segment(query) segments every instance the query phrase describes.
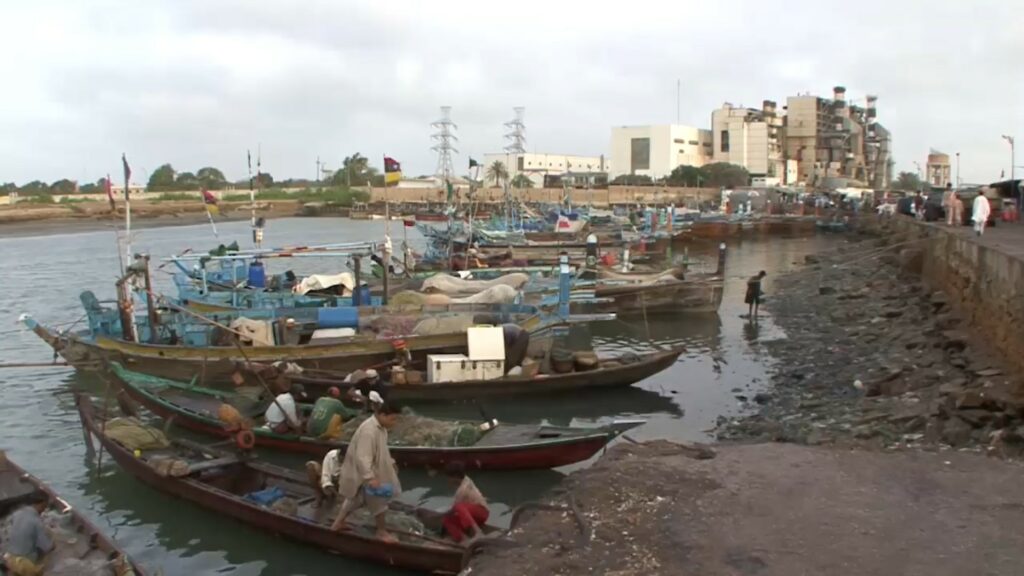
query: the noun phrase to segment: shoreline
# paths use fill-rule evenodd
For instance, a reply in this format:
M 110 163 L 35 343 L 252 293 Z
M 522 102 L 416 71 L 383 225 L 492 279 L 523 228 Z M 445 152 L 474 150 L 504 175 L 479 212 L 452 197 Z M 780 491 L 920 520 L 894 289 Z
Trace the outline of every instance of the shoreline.
M 12 210 L 0 211 L 0 238 L 19 238 L 103 231 L 124 230 L 124 213 L 120 208 L 116 215 L 110 213 L 109 209 L 85 209 L 59 206 L 25 209 L 15 214 Z M 199 202 L 172 202 L 157 204 L 140 202 L 138 207 L 133 203 L 132 230 L 139 230 L 158 227 L 195 225 L 207 223 L 208 217 L 204 205 Z M 293 201 L 261 202 L 256 214 L 268 220 L 297 216 L 300 203 Z M 250 209 L 248 204 L 226 204 L 221 206 L 221 212 L 214 220 L 219 223 L 250 219 Z

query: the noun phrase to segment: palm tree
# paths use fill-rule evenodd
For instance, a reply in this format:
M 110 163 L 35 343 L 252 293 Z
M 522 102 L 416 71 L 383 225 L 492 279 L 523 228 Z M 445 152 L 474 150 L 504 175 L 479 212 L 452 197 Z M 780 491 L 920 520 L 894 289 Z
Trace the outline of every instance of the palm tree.
M 343 159 L 342 166 L 335 174 L 332 179 L 334 185 L 357 186 L 361 186 L 371 182 L 378 173 L 377 169 L 369 165 L 369 160 L 358 152 Z
M 485 174 L 486 178 L 494 182 L 495 186 L 500 187 L 502 183 L 508 179 L 508 172 L 504 164 L 500 160 L 496 160 L 487 168 Z
M 522 173 L 518 173 L 511 181 L 511 185 L 516 188 L 523 189 L 528 189 L 533 188 L 534 185 L 532 180 L 529 177 Z

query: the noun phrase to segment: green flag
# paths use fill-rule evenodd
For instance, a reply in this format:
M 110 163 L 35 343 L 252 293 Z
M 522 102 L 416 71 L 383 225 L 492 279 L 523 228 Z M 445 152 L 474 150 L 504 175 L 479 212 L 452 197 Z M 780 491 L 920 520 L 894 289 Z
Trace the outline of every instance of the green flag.
M 471 158 L 469 158 L 469 168 L 471 169 L 475 167 L 480 167 L 479 163 L 475 160 Z
M 453 200 L 454 196 L 454 188 L 450 181 L 446 181 L 447 196 L 447 200 L 450 204 Z

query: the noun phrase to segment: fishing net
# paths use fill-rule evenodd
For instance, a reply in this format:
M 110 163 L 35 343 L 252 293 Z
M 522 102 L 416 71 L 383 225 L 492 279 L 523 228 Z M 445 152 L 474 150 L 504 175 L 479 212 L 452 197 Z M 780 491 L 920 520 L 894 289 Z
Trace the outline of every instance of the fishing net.
M 106 422 L 104 432 L 106 436 L 116 441 L 129 450 L 156 450 L 169 447 L 170 443 L 161 430 L 147 426 L 135 417 L 117 417 Z
M 389 510 L 386 514 L 386 524 L 389 529 L 402 532 L 407 532 L 415 534 L 425 534 L 426 530 L 425 526 L 421 520 L 414 515 L 399 511 Z M 351 513 L 347 521 L 353 525 L 361 525 L 369 527 L 374 527 L 374 520 L 369 509 L 363 507 Z M 397 535 L 401 540 L 402 534 Z
M 101 551 L 92 549 L 88 538 L 78 531 L 70 514 L 62 514 L 54 510 L 48 510 L 42 514 L 42 519 L 56 546 L 54 551 L 46 556 L 44 575 L 49 576 L 121 576 L 132 572 L 124 572 L 121 568 L 128 568 L 117 561 L 110 562 Z
M 483 434 L 475 424 L 448 420 L 436 420 L 417 415 L 407 408 L 400 417 L 394 428 L 388 432 L 389 444 L 393 446 L 454 447 L 469 447 L 479 441 Z M 346 442 L 350 441 L 356 430 L 368 416 L 361 415 L 344 422 L 339 440 Z

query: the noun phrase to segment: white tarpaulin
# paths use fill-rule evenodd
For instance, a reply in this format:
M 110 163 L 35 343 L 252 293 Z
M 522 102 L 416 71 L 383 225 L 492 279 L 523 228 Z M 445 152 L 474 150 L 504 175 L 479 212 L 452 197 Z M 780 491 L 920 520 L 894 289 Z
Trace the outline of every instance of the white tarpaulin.
M 240 317 L 232 321 L 229 327 L 240 335 L 239 337 L 242 343 L 250 343 L 254 346 L 274 346 L 274 341 L 272 327 L 269 321 L 256 320 L 244 317 Z
M 529 280 L 529 276 L 524 273 L 512 273 L 490 280 L 466 280 L 445 274 L 439 274 L 426 279 L 421 287 L 421 291 L 430 293 L 435 292 L 453 295 L 458 294 L 475 294 L 496 286 L 507 286 L 517 290 L 523 287 Z
M 335 286 L 342 285 L 345 290 L 345 294 L 350 294 L 355 286 L 355 282 L 353 274 L 349 272 L 344 272 L 334 275 L 316 274 L 305 277 L 302 281 L 293 288 L 293 292 L 300 294 L 305 294 L 311 291 L 328 289 Z
M 403 291 L 391 298 L 391 304 L 395 306 L 410 306 L 461 304 L 509 304 L 514 303 L 518 295 L 518 291 L 510 286 L 502 285 L 496 285 L 473 295 L 462 298 L 453 298 L 444 294 L 425 294 L 409 291 Z

